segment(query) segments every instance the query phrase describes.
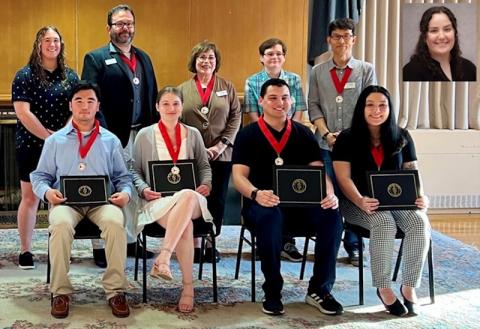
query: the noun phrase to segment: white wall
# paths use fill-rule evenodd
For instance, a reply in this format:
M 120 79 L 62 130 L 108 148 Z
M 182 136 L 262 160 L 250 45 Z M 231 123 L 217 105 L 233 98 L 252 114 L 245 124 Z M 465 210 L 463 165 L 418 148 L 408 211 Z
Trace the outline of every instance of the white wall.
M 480 212 L 480 130 L 446 130 L 420 129 L 410 131 L 415 143 L 421 176 L 424 184 L 426 194 L 431 198 L 431 209 L 462 209 L 466 211 Z

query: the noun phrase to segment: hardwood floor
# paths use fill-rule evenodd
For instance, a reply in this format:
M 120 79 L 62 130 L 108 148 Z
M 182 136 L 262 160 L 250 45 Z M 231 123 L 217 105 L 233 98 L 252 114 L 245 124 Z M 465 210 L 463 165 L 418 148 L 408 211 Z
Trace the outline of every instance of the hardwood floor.
M 429 214 L 430 221 L 433 229 L 434 229 L 445 234 L 463 242 L 474 246 L 480 250 L 480 214 Z

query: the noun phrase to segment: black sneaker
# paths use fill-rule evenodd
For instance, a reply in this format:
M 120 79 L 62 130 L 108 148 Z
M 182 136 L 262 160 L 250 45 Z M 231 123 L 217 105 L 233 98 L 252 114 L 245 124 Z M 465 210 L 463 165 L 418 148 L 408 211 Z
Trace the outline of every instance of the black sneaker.
M 311 293 L 306 295 L 305 302 L 310 305 L 316 307 L 322 313 L 328 315 L 339 315 L 343 313 L 343 308 L 341 304 L 336 301 L 334 297 L 330 294 L 325 295 L 323 298 L 319 297 L 316 293 Z
M 289 260 L 293 262 L 300 262 L 303 260 L 303 256 L 299 252 L 294 243 L 286 242 L 283 247 L 283 249 L 281 252 L 281 257 L 285 259 Z
M 35 267 L 33 260 L 33 256 L 28 250 L 27 252 L 21 253 L 19 256 L 19 265 L 18 263 L 19 268 L 24 269 L 34 269 Z
M 278 315 L 282 315 L 285 313 L 284 310 L 282 301 L 279 299 L 264 299 L 262 305 L 262 310 L 265 314 L 274 316 Z

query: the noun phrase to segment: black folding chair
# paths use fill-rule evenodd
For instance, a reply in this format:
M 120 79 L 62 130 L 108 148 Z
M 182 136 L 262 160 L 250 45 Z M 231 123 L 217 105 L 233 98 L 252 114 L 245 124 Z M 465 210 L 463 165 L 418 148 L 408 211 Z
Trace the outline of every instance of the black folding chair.
M 241 225 L 240 236 L 237 255 L 235 274 L 235 279 L 238 279 L 239 275 L 241 258 L 243 247 L 243 241 L 250 246 L 252 251 L 251 260 L 251 292 L 252 302 L 256 302 L 255 289 L 255 277 L 256 245 L 256 238 L 255 233 L 253 228 L 249 228 L 244 222 L 243 217 L 241 217 Z M 307 257 L 308 250 L 309 240 L 315 241 L 315 237 L 309 235 L 307 231 L 302 235 L 295 231 L 294 237 L 305 237 L 305 243 L 303 253 L 303 257 L 301 267 L 299 280 L 303 280 Z M 245 230 L 248 230 L 250 234 L 250 239 L 246 238 Z
M 157 223 L 152 223 L 145 226 L 141 234 L 138 235 L 137 239 L 137 252 L 139 244 L 143 247 L 143 302 L 145 303 L 147 300 L 147 260 L 146 256 L 147 236 L 157 238 L 165 238 L 165 229 Z M 216 238 L 212 223 L 206 222 L 201 218 L 193 220 L 193 230 L 194 238 L 202 238 L 201 251 L 201 257 L 199 267 L 198 279 L 202 280 L 203 264 L 204 261 L 203 256 L 205 240 L 207 237 L 212 245 L 213 250 L 215 250 Z M 216 261 L 211 259 L 212 265 L 213 303 L 218 301 L 217 288 L 217 280 Z M 138 281 L 138 264 L 140 255 L 136 252 L 134 280 Z M 212 259 L 216 256 L 212 253 Z
M 360 226 L 355 225 L 345 222 L 345 228 L 355 233 L 360 237 L 359 250 L 359 304 L 362 305 L 364 304 L 364 276 L 363 267 L 364 263 L 363 254 L 363 238 L 370 239 L 370 231 Z M 432 240 L 430 240 L 428 253 L 427 257 L 429 276 L 429 291 L 431 303 L 435 303 L 435 296 L 433 267 L 433 263 Z M 401 243 L 397 258 L 393 276 L 391 281 L 396 281 L 398 274 L 400 266 L 402 256 L 403 248 L 403 240 L 405 236 L 404 232 L 399 228 L 397 226 L 397 231 L 395 239 L 401 239 Z

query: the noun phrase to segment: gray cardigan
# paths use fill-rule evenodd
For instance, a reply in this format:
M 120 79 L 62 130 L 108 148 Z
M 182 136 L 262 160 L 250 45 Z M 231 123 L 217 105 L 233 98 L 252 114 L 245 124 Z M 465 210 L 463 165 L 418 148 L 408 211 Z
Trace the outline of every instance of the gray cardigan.
M 146 188 L 151 186 L 148 171 L 148 162 L 154 160 L 159 160 L 155 139 L 155 132 L 154 127 L 158 124 L 156 123 L 140 130 L 135 139 L 134 145 L 133 166 L 131 169 L 134 184 L 139 196 L 142 197 L 142 191 Z M 211 182 L 212 178 L 211 169 L 208 160 L 206 149 L 199 131 L 195 128 L 184 124 L 181 124 L 188 130 L 186 143 L 187 159 L 195 159 L 196 166 L 199 174 L 199 180 L 201 185 L 208 185 L 211 189 Z

